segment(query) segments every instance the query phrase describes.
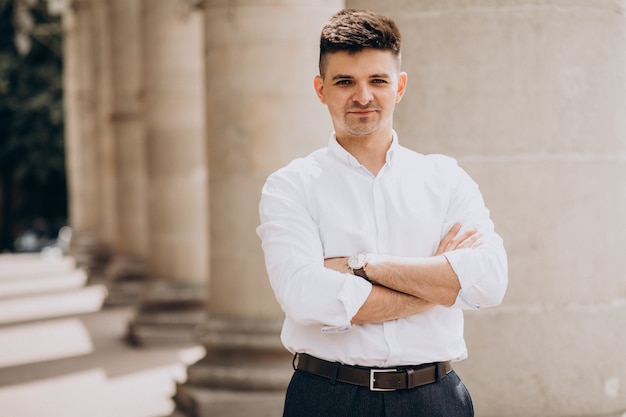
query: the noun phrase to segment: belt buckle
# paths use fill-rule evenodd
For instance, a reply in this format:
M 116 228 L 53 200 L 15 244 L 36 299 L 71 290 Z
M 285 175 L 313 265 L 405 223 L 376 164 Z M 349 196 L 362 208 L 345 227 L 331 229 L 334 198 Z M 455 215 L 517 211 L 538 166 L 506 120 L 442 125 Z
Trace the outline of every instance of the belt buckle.
M 394 391 L 397 389 L 393 388 L 387 389 L 381 388 L 377 388 L 374 386 L 375 382 L 375 377 L 377 373 L 397 372 L 397 369 L 370 369 L 370 380 L 369 387 L 370 391 Z

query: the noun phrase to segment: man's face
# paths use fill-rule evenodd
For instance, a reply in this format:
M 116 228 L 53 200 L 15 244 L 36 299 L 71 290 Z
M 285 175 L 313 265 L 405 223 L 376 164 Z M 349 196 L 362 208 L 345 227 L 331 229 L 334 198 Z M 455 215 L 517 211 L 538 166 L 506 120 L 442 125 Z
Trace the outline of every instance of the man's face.
M 382 130 L 386 135 L 392 127 L 393 112 L 396 105 L 401 99 L 406 87 L 406 74 L 399 72 L 397 60 L 390 51 L 371 49 L 365 49 L 354 54 L 342 51 L 329 54 L 326 61 L 326 69 L 323 79 L 320 75 L 315 78 L 315 88 L 321 102 L 327 105 L 331 116 L 336 134 L 338 138 L 349 136 L 367 136 L 372 135 Z

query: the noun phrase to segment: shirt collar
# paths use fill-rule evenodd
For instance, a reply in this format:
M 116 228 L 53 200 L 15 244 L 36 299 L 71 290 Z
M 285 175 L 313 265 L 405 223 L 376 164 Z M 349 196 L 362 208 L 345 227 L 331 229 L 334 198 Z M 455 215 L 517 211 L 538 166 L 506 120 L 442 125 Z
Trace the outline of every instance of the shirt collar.
M 333 132 L 330 138 L 328 148 L 331 154 L 341 162 L 348 166 L 357 168 L 362 166 L 354 156 L 353 156 L 339 144 L 336 138 L 336 134 Z M 386 164 L 391 166 L 394 154 L 399 146 L 398 137 L 396 132 L 392 129 L 392 142 L 386 154 Z

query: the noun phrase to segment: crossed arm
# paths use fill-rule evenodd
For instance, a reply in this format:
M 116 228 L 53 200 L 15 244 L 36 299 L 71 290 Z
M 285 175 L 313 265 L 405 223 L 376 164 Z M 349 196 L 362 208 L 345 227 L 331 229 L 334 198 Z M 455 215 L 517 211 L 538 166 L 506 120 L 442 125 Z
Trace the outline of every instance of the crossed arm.
M 404 317 L 424 311 L 436 305 L 449 306 L 453 304 L 460 289 L 458 277 L 442 253 L 459 249 L 475 247 L 480 244 L 480 236 L 475 228 L 460 233 L 461 225 L 457 223 L 448 232 L 441 241 L 434 256 L 421 258 L 398 257 L 389 255 L 368 255 L 368 263 L 364 271 L 374 284 L 371 293 L 352 320 L 354 324 L 381 322 Z M 342 272 L 348 272 L 347 258 L 329 258 L 324 261 L 325 267 Z

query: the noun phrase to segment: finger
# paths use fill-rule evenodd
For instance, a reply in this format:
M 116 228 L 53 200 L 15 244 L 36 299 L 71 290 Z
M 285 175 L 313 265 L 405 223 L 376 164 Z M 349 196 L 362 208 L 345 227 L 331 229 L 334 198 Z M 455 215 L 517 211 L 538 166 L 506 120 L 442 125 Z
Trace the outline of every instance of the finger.
M 478 230 L 476 228 L 472 228 L 467 230 L 462 233 L 458 234 L 453 240 L 453 242 L 457 247 L 465 241 L 471 238 L 477 234 L 478 234 Z
M 476 228 L 472 228 L 467 230 L 462 233 L 458 234 L 448 245 L 446 249 L 449 251 L 452 250 L 458 249 L 466 240 L 470 239 L 477 234 L 478 230 Z
M 475 233 L 470 236 L 461 242 L 457 247 L 457 249 L 469 248 L 473 248 L 479 246 L 480 246 L 480 239 L 483 235 L 479 233 Z
M 449 244 L 454 238 L 461 228 L 461 224 L 459 223 L 455 223 L 442 239 L 435 254 L 435 255 L 439 255 L 445 252 L 447 247 Z

